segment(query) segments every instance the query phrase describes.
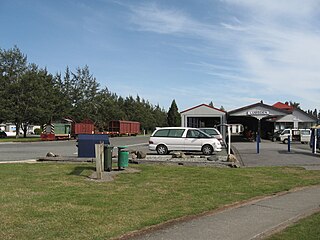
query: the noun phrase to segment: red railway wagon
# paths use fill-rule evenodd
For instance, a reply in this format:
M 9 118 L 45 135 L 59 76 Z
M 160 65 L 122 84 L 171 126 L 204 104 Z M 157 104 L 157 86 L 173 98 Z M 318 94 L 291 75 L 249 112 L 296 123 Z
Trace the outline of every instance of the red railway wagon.
M 91 120 L 87 119 L 79 123 L 77 123 L 73 122 L 72 125 L 71 135 L 74 137 L 75 137 L 80 134 L 93 134 L 95 129 L 94 124 Z
M 135 136 L 140 133 L 140 122 L 129 121 L 115 120 L 114 120 L 109 122 L 109 135 L 113 135 L 111 136 L 118 135 L 118 136 L 125 135 L 129 135 L 127 136 L 133 135 Z

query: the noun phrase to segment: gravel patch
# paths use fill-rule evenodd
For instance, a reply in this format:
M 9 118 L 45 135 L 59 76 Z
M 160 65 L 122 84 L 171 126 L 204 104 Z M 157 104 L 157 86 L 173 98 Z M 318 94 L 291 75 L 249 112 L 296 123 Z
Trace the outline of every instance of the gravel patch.
M 98 179 L 97 176 L 97 172 L 93 172 L 88 178 L 88 180 L 98 182 L 109 182 L 114 180 L 114 177 L 120 174 L 124 174 L 137 173 L 142 171 L 134 168 L 129 167 L 121 170 L 113 170 L 110 172 L 102 172 L 102 179 Z
M 186 154 L 182 156 L 184 157 L 178 158 L 174 157 L 171 155 L 147 155 L 145 159 L 135 159 L 130 160 L 131 163 L 142 164 L 160 164 L 175 165 L 194 166 L 198 166 L 219 167 L 217 168 L 226 167 L 240 167 L 240 166 L 239 162 L 233 163 L 235 162 L 228 162 L 228 156 L 224 154 L 216 154 L 208 156 L 200 155 L 194 155 Z

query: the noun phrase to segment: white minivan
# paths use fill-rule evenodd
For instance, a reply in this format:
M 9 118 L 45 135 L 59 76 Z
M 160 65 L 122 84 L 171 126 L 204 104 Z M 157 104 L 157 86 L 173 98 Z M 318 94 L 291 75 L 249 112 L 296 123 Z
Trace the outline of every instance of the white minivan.
M 153 151 L 157 151 L 158 154 L 163 155 L 167 154 L 170 151 L 178 150 L 181 151 L 201 151 L 203 154 L 208 155 L 212 154 L 214 151 L 219 153 L 222 149 L 220 142 L 215 138 L 207 134 L 200 130 L 195 128 L 179 127 L 166 127 L 162 128 L 157 128 L 152 134 L 149 140 L 149 150 Z

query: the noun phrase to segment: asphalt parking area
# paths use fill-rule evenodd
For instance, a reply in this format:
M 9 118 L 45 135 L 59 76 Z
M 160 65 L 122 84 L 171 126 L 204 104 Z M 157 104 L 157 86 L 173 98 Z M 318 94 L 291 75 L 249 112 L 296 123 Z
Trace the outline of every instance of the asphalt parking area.
M 263 140 L 260 144 L 260 150 L 258 155 L 257 150 L 257 146 L 256 142 L 233 142 L 232 145 L 237 151 L 245 167 L 268 166 L 302 166 L 308 169 L 320 169 L 320 153 L 312 154 L 311 150 L 307 144 L 295 143 L 291 144 L 291 150 L 292 151 L 288 152 L 288 146 L 285 144 L 277 142 L 272 142 L 267 140 Z

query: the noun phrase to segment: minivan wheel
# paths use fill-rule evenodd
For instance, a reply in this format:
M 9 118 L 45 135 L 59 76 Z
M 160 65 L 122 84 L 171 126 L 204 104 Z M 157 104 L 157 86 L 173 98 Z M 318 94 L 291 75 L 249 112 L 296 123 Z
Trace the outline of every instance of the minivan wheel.
M 213 152 L 213 147 L 209 145 L 204 145 L 202 148 L 202 153 L 205 155 L 211 155 Z
M 284 139 L 283 142 L 284 144 L 288 144 L 288 139 Z
M 156 149 L 156 150 L 159 155 L 164 155 L 168 153 L 168 150 L 166 146 L 164 145 L 158 145 Z

